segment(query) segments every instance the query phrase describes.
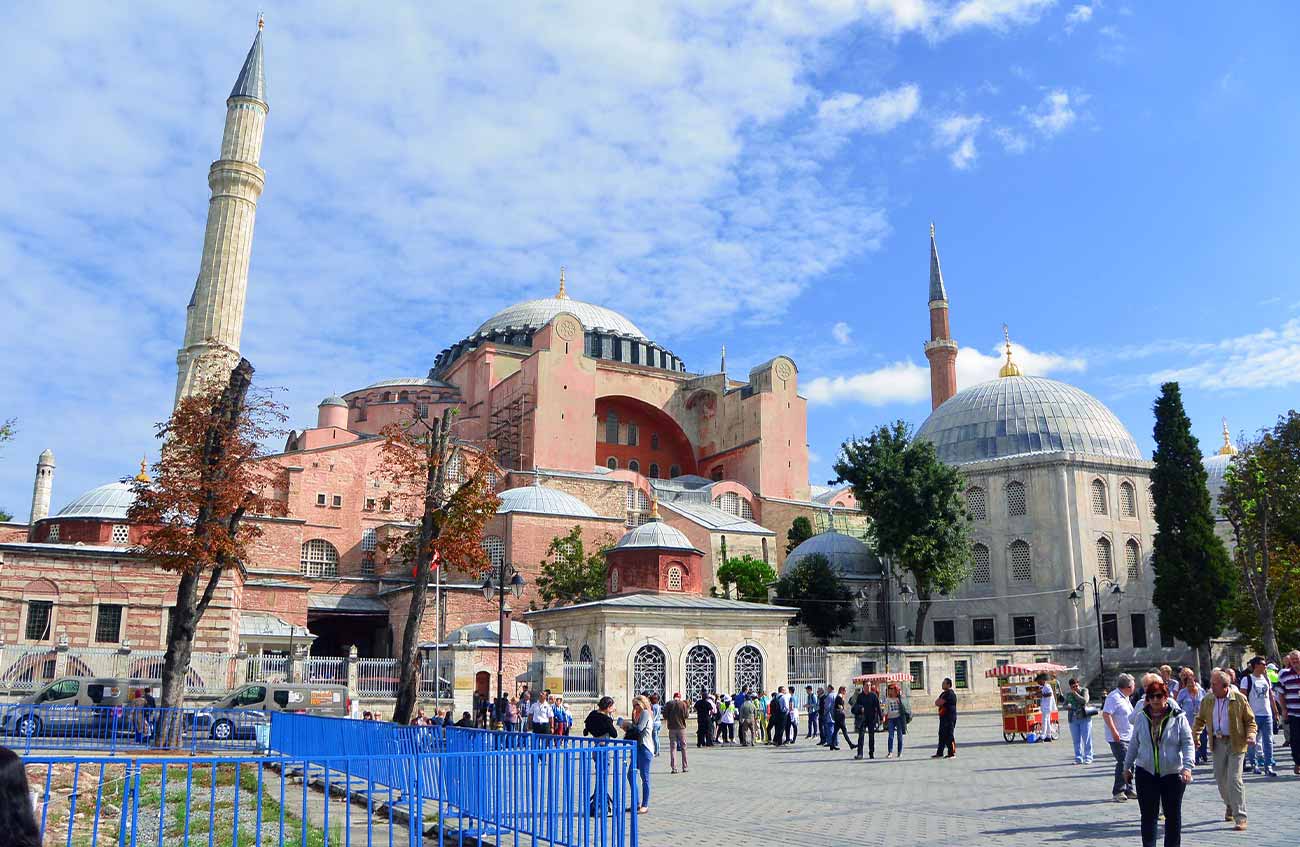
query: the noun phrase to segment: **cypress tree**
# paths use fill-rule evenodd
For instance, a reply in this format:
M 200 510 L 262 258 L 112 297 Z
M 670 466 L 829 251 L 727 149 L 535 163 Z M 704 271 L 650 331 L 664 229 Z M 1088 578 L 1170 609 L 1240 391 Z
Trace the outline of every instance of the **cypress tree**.
M 1229 620 L 1235 581 L 1231 563 L 1224 544 L 1215 532 L 1206 474 L 1197 439 L 1192 435 L 1190 421 L 1185 412 L 1178 382 L 1164 383 L 1154 406 L 1154 466 L 1151 476 L 1157 531 L 1153 541 L 1152 562 L 1155 578 L 1153 601 L 1158 610 L 1160 631 L 1177 638 L 1198 649 L 1198 666 L 1207 654 L 1210 640 L 1222 632 Z

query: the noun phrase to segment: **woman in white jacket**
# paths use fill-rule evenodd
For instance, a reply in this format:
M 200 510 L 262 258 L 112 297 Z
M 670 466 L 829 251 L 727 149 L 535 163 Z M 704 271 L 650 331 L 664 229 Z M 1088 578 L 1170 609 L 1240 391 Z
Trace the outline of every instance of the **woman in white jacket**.
M 1163 805 L 1165 820 L 1164 847 L 1181 847 L 1181 806 L 1186 785 L 1192 781 L 1195 751 L 1191 729 L 1185 714 L 1172 699 L 1166 683 L 1160 679 L 1149 683 L 1145 691 L 1145 704 L 1136 714 L 1132 723 L 1132 734 L 1124 764 L 1126 779 L 1131 773 L 1136 786 L 1141 816 L 1141 833 L 1144 847 L 1155 847 L 1158 816 Z

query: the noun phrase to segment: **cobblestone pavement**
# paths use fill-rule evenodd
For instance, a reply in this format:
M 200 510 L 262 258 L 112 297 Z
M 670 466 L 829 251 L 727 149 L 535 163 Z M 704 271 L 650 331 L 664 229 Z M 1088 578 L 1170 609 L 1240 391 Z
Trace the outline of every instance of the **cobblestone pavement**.
M 846 745 L 834 753 L 802 738 L 793 746 L 697 749 L 690 732 L 690 772 L 671 775 L 666 745 L 652 767 L 652 809 L 640 818 L 641 844 L 652 847 L 674 844 L 725 843 L 722 839 L 740 836 L 786 847 L 839 844 L 901 846 L 914 844 L 1013 847 L 1048 844 L 1099 845 L 1140 845 L 1138 803 L 1110 801 L 1113 764 L 1099 718 L 1094 724 L 1095 762 L 1088 766 L 1074 766 L 1069 737 L 1049 744 L 1004 743 L 998 713 L 976 713 L 959 717 L 957 759 L 932 761 L 937 735 L 937 719 L 919 715 L 911 725 L 903 760 L 884 760 L 885 735 L 877 735 L 877 760 L 854 761 Z M 1183 845 L 1300 845 L 1300 777 L 1292 776 L 1289 750 L 1278 745 L 1279 777 L 1245 776 L 1250 830 L 1239 834 L 1222 820 L 1224 810 L 1209 765 L 1198 768 L 1184 798 Z

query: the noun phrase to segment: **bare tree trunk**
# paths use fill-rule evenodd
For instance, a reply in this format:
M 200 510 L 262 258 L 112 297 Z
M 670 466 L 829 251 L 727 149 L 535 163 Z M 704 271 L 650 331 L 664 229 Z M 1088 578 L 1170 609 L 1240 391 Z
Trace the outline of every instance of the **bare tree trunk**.
M 925 622 L 931 607 L 931 602 L 929 592 L 921 593 L 918 589 L 918 606 L 912 643 L 915 645 L 925 645 L 924 630 Z

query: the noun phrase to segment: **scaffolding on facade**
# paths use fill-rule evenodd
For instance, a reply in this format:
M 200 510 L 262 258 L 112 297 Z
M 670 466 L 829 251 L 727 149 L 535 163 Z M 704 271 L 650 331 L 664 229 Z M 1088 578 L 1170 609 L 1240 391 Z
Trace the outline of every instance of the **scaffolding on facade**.
M 509 387 L 501 389 L 493 394 L 488 425 L 488 436 L 496 452 L 496 461 L 503 468 L 510 470 L 522 470 L 524 457 L 531 454 L 532 420 L 535 410 L 535 396 L 531 385 L 518 382 Z

